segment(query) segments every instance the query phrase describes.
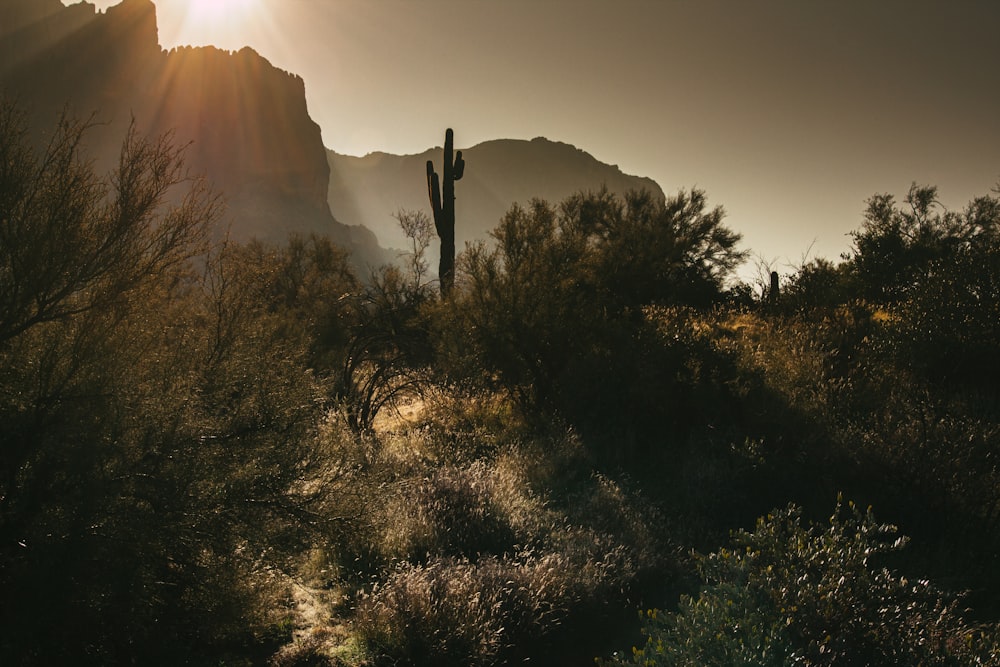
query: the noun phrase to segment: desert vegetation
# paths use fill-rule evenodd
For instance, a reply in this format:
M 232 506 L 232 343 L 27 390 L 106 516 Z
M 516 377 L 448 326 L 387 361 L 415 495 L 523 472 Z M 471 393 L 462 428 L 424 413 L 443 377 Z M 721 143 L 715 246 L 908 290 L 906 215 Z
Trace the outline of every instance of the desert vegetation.
M 662 200 L 642 191 L 623 198 L 599 191 L 510 209 L 486 242 L 457 255 L 452 288 L 442 298 L 423 261 L 432 223 L 419 211 L 398 214 L 412 245 L 401 263 L 358 276 L 344 252 L 323 236 L 293 237 L 283 244 L 219 242 L 208 235 L 223 202 L 183 170 L 183 155 L 168 140 L 127 135 L 117 172 L 96 174 L 84 151 L 88 125 L 66 120 L 37 151 L 14 105 L 0 112 L 0 652 L 5 664 L 369 665 L 738 665 L 1000 664 L 1000 474 L 1000 197 L 988 192 L 960 211 L 943 210 L 932 187 L 914 186 L 904 201 L 874 194 L 842 261 L 814 260 L 783 276 L 780 297 L 734 277 L 746 253 L 702 190 L 681 191 Z

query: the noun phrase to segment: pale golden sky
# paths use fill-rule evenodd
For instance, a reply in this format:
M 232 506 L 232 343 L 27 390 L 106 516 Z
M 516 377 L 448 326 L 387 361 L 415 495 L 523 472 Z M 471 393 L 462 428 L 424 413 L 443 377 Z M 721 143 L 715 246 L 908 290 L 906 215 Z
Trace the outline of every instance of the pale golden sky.
M 878 191 L 903 195 L 912 181 L 939 185 L 944 203 L 956 208 L 1000 183 L 1000 2 L 951 0 L 758 0 L 157 0 L 161 46 L 213 44 L 230 50 L 250 45 L 277 66 L 304 77 L 311 116 L 321 125 L 326 146 L 342 153 L 415 153 L 442 142 L 445 127 L 454 127 L 458 145 L 469 146 L 488 139 L 545 137 L 574 144 L 629 173 L 653 177 L 667 193 L 697 185 L 728 211 L 727 224 L 744 234 L 744 244 L 783 271 L 806 253 L 835 259 L 850 246 L 846 234 L 860 225 L 864 199 Z M 98 0 L 101 10 L 117 1 Z

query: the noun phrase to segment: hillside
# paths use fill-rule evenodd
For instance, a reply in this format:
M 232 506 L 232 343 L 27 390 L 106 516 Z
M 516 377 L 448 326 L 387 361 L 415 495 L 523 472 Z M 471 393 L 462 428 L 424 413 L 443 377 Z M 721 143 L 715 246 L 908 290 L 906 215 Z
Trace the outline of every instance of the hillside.
M 616 166 L 602 163 L 586 152 L 571 145 L 539 137 L 530 141 L 506 139 L 489 141 L 462 150 L 467 166 L 464 177 L 456 186 L 456 244 L 460 252 L 465 242 L 483 239 L 514 202 L 525 203 L 536 197 L 557 203 L 579 191 L 598 190 L 605 185 L 612 193 L 623 194 L 630 190 L 648 189 L 661 199 L 664 193 L 652 179 L 626 175 Z M 337 218 L 351 224 L 361 224 L 372 230 L 384 247 L 404 247 L 405 239 L 393 215 L 400 210 L 429 210 L 425 172 L 426 160 L 434 160 L 440 171 L 441 148 L 434 148 L 417 155 L 395 155 L 379 152 L 357 157 L 327 151 L 331 174 L 329 197 L 331 209 Z
M 79 118 L 93 115 L 92 150 L 99 166 L 108 170 L 117 158 L 122 137 L 132 117 L 141 131 L 154 134 L 173 132 L 176 144 L 189 144 L 184 157 L 192 173 L 206 176 L 225 197 L 229 208 L 226 220 L 232 237 L 242 241 L 252 237 L 281 242 L 291 233 L 321 232 L 352 251 L 359 266 L 380 263 L 386 258 L 373 236 L 364 229 L 342 225 L 331 214 L 326 199 L 329 172 L 319 126 L 308 116 L 303 79 L 278 69 L 249 47 L 233 53 L 212 47 L 182 48 L 166 51 L 159 47 L 155 7 L 150 0 L 126 0 L 102 13 L 86 2 L 64 8 L 59 1 L 0 0 L 0 87 L 26 107 L 39 128 L 49 127 L 65 108 Z

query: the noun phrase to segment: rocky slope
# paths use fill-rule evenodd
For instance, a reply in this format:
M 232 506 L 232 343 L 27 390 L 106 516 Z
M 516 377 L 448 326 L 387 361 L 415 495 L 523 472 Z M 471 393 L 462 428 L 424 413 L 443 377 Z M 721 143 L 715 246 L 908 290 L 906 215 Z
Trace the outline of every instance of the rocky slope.
M 0 86 L 26 109 L 40 131 L 52 125 L 65 107 L 78 117 L 93 116 L 97 124 L 90 135 L 91 149 L 100 167 L 110 168 L 116 160 L 122 137 L 133 116 L 141 131 L 156 134 L 171 131 L 177 144 L 188 146 L 184 157 L 193 174 L 205 175 L 223 194 L 228 204 L 225 224 L 233 238 L 243 240 L 254 237 L 281 242 L 291 233 L 322 232 L 353 252 L 359 267 L 380 263 L 388 258 L 369 231 L 339 223 L 331 214 L 327 201 L 329 170 L 319 126 L 308 116 L 303 79 L 278 69 L 249 47 L 233 53 L 209 47 L 175 49 L 168 52 L 159 47 L 155 8 L 151 0 L 125 0 L 101 13 L 87 2 L 65 7 L 57 0 L 0 0 Z

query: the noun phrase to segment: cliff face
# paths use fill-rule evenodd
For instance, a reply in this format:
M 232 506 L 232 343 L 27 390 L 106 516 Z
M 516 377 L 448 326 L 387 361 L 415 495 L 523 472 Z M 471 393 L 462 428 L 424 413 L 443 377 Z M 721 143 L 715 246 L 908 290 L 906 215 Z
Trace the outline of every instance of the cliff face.
M 466 242 L 485 239 L 513 203 L 527 204 L 535 196 L 555 204 L 580 191 L 595 191 L 605 187 L 616 194 L 645 189 L 662 198 L 664 193 L 653 180 L 625 174 L 616 166 L 602 163 L 586 152 L 568 144 L 537 138 L 532 140 L 493 140 L 462 150 L 466 168 L 462 181 L 456 184 L 456 244 L 459 252 Z M 363 157 L 344 156 L 330 151 L 328 155 L 331 171 L 329 202 L 336 218 L 352 224 L 362 224 L 374 231 L 383 247 L 405 247 L 405 238 L 393 216 L 399 209 L 429 211 L 425 175 L 426 160 L 433 160 L 440 170 L 441 149 L 435 148 L 418 155 L 399 156 L 383 153 L 373 153 Z
M 77 29 L 94 16 L 95 10 L 94 4 L 82 3 L 66 7 L 58 0 L 6 0 L 0 4 L 0 36 L 7 48 L 3 53 L 5 57 L 0 60 L 0 72 L 14 68 L 23 60 L 37 55 L 37 51 L 58 40 Z
M 353 252 L 359 266 L 381 263 L 386 257 L 371 234 L 361 229 L 351 229 L 333 219 L 327 201 L 329 170 L 319 126 L 308 116 L 303 79 L 273 67 L 267 60 L 249 48 L 233 53 L 211 47 L 181 48 L 166 52 L 159 47 L 155 8 L 150 0 L 125 0 L 102 13 L 87 3 L 63 7 L 59 0 L 0 0 L 0 54 L 6 55 L 0 68 L 0 86 L 24 105 L 40 131 L 50 127 L 64 107 L 83 119 L 93 114 L 97 124 L 90 135 L 90 148 L 100 167 L 110 169 L 117 159 L 120 141 L 133 117 L 140 131 L 152 134 L 173 132 L 176 145 L 186 145 L 185 160 L 192 173 L 206 176 L 227 200 L 229 234 L 241 241 L 252 237 L 281 242 L 291 233 L 324 233 Z
M 272 67 L 269 62 L 248 47 L 234 54 L 210 47 L 177 49 L 162 57 L 162 63 L 150 81 L 145 117 L 156 119 L 154 129 L 159 132 L 173 127 L 178 141 L 192 141 L 192 168 L 212 174 L 216 185 L 226 194 L 234 214 L 239 214 L 238 229 L 240 236 L 285 237 L 288 232 L 321 227 L 330 214 L 325 198 L 329 174 L 320 129 L 307 113 L 303 80 Z

